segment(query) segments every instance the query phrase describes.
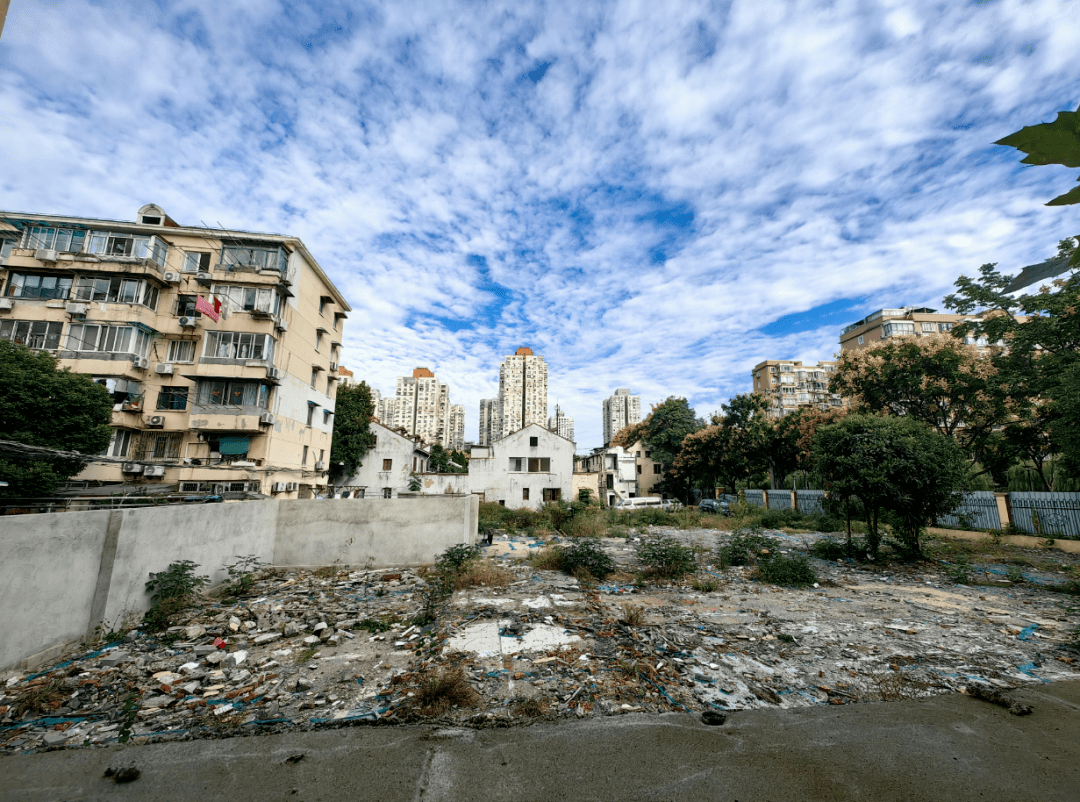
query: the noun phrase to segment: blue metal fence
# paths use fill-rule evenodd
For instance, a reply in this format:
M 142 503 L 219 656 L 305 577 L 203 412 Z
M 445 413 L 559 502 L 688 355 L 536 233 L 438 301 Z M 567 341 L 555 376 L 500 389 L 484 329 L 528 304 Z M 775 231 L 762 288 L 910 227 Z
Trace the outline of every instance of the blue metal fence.
M 767 491 L 768 507 L 771 510 L 792 509 L 791 493 L 787 490 L 774 490 L 772 489 Z
M 1080 538 L 1080 493 L 1013 492 L 1009 494 L 1012 521 L 1015 526 L 1027 533 L 1047 537 Z
M 797 507 L 800 512 L 807 515 L 812 515 L 823 511 L 823 503 L 825 495 L 825 490 L 798 489 L 795 491 Z
M 999 511 L 995 494 L 990 491 L 974 491 L 959 494 L 961 498 L 961 504 L 949 515 L 943 516 L 938 519 L 938 523 L 947 526 L 961 527 L 967 529 L 1001 529 L 1001 523 Z
M 746 489 L 744 492 L 746 501 L 750 506 L 763 507 L 765 506 L 765 491 L 758 489 Z

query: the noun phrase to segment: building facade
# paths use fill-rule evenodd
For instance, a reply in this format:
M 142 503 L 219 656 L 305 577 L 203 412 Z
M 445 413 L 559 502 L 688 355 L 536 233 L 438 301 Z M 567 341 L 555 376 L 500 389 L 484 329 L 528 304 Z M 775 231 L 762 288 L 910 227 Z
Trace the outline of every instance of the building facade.
M 768 419 L 778 419 L 800 408 L 813 408 L 823 410 L 845 407 L 849 403 L 840 396 L 829 392 L 828 384 L 836 369 L 837 362 L 822 361 L 815 365 L 803 365 L 802 361 L 786 360 L 767 360 L 756 365 L 752 372 L 753 391 L 765 397 L 768 403 L 767 415 Z
M 612 446 L 596 449 L 591 455 L 575 458 L 574 483 L 575 497 L 579 489 L 588 488 L 594 497 L 607 506 L 613 506 L 624 499 L 651 496 L 668 497 L 654 488 L 663 477 L 663 464 L 652 459 L 652 451 L 639 441 L 628 447 Z
M 339 483 L 335 489 L 338 494 L 346 494 L 352 498 L 397 498 L 402 493 L 413 492 L 410 487 L 415 485 L 414 477 L 429 470 L 429 452 L 423 448 L 417 437 L 404 435 L 376 421 L 371 421 L 370 430 L 374 437 L 374 443 L 361 459 L 361 464 L 353 475 Z
M 555 415 L 548 418 L 547 428 L 564 438 L 576 442 L 574 427 L 574 419 L 566 415 L 562 412 L 560 407 L 556 405 Z
M 495 429 L 495 420 L 497 399 L 483 399 L 480 401 L 479 414 L 479 423 L 478 444 L 483 446 L 490 445 L 493 441 L 493 436 Z
M 480 406 L 480 441 L 482 445 L 489 445 L 530 424 L 547 425 L 548 381 L 547 366 L 543 356 L 535 355 L 530 348 L 521 347 L 512 355 L 506 356 L 500 366 L 499 391 L 497 398 L 482 400 Z
M 175 223 L 159 206 L 141 207 L 134 222 L 0 212 L 0 337 L 54 353 L 61 366 L 90 376 L 108 388 L 114 397 L 113 437 L 102 462 L 89 465 L 77 478 L 86 482 L 173 485 L 182 493 L 259 493 L 282 498 L 310 497 L 325 487 L 344 322 L 350 307 L 297 237 L 185 226 Z
M 604 445 L 610 444 L 618 432 L 627 426 L 641 423 L 641 401 L 640 396 L 631 395 L 629 388 L 618 388 L 611 397 L 603 401 L 603 427 Z
M 841 332 L 840 341 L 841 350 L 869 347 L 877 343 L 895 336 L 923 336 L 951 331 L 954 326 L 965 321 L 980 319 L 972 316 L 939 313 L 933 309 L 922 307 L 904 307 L 895 309 L 881 309 L 856 322 L 845 327 Z M 985 339 L 981 342 L 969 337 L 964 341 L 977 345 L 986 346 Z
M 470 492 L 481 495 L 485 501 L 496 502 L 512 508 L 530 507 L 537 510 L 545 503 L 563 499 L 570 502 L 573 485 L 574 458 L 575 446 L 573 442 L 550 431 L 540 424 L 532 423 L 487 446 L 477 446 L 472 449 L 468 467 L 468 485 Z

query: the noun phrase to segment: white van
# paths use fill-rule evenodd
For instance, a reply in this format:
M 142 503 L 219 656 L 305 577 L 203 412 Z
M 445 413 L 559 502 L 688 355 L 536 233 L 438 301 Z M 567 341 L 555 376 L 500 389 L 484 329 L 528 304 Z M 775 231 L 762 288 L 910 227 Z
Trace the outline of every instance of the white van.
M 650 508 L 671 509 L 671 502 L 666 501 L 659 497 L 636 497 L 622 500 L 615 505 L 613 509 L 624 510 L 633 510 Z

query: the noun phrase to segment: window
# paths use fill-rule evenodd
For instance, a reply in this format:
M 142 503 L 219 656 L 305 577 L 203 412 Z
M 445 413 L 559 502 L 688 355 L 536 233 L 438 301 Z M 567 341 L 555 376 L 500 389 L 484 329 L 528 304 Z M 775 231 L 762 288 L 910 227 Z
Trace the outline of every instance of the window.
M 550 458 L 528 458 L 528 470 L 530 473 L 541 472 L 550 472 Z
M 318 370 L 313 368 L 311 372 L 310 386 L 313 390 L 315 387 L 318 374 Z
M 607 474 L 606 479 L 606 484 L 608 490 L 614 489 L 614 476 L 611 474 Z
M 268 408 L 270 386 L 256 382 L 234 381 L 203 381 L 198 384 L 197 403 L 204 406 L 252 406 L 264 408 Z
M 388 499 L 392 498 L 392 488 L 388 487 L 382 488 L 382 496 L 384 499 Z
M 144 433 L 144 446 L 141 458 L 149 460 L 178 460 L 180 456 L 180 448 L 183 438 L 183 432 L 164 432 L 160 433 Z
M 538 445 L 538 437 L 530 437 L 530 447 L 537 447 Z
M 24 345 L 32 349 L 54 350 L 58 348 L 63 324 L 58 322 L 3 320 L 0 323 L 0 340 L 5 340 Z
M 316 352 L 320 351 L 322 339 L 322 332 L 317 330 L 315 336 L 315 348 Z
M 80 352 L 101 352 L 131 354 L 140 357 L 146 357 L 149 350 L 150 335 L 146 332 L 133 326 L 114 326 L 94 324 L 71 324 L 65 349 Z
M 167 362 L 174 363 L 178 363 L 185 362 L 189 363 L 194 361 L 195 351 L 195 342 L 187 340 L 168 340 Z
M 276 290 L 269 288 L 262 288 L 215 284 L 212 291 L 216 295 L 227 301 L 230 309 L 236 311 L 259 312 L 275 315 L 279 313 L 281 297 Z
M 323 425 L 329 425 L 331 418 L 332 414 L 333 414 L 331 410 L 323 410 Z
M 659 463 L 654 463 L 653 468 L 653 473 L 656 474 L 661 474 L 662 470 L 661 471 L 662 467 Z
M 932 322 L 921 322 L 921 332 L 933 332 L 937 331 L 937 325 Z
M 146 258 L 164 267 L 168 247 L 156 237 L 141 236 L 104 232 L 91 232 L 88 251 L 93 254 L 102 256 Z
M 157 402 L 157 409 L 162 410 L 179 411 L 186 410 L 188 400 L 189 388 L 185 386 L 164 386 L 159 390 Z
M 941 332 L 952 332 L 954 325 L 954 323 L 938 323 L 938 330 Z
M 178 317 L 186 316 L 187 317 L 201 317 L 201 313 L 196 311 L 195 307 L 197 300 L 197 296 L 181 294 L 177 298 L 175 315 Z
M 383 463 L 382 468 L 383 471 L 390 471 L 392 468 L 392 459 L 383 459 Z
M 864 343 L 864 337 L 863 335 L 859 335 L 857 341 L 859 345 L 865 344 Z
M 115 457 L 127 457 L 131 444 L 133 431 L 127 430 L 120 430 L 118 429 L 113 431 L 112 437 L 109 445 L 101 455 Z
M 882 326 L 883 337 L 912 334 L 915 332 L 914 323 L 906 322 L 889 322 Z
M 309 447 L 305 445 L 302 450 L 302 465 L 306 466 L 307 461 L 308 457 Z
M 76 282 L 74 296 L 76 300 L 95 302 L 108 302 L 133 304 L 138 303 L 156 311 L 159 294 L 158 288 L 145 281 L 136 279 L 115 277 L 82 277 Z
M 522 488 L 522 500 L 530 500 L 530 488 Z
M 45 227 L 32 227 L 28 240 L 27 247 L 35 249 L 49 249 L 64 252 L 81 252 L 85 238 L 86 232 L 81 230 Z
M 510 462 L 509 470 L 512 472 L 522 472 L 523 470 L 524 458 L 510 458 L 509 462 Z
M 272 361 L 275 348 L 275 339 L 269 335 L 240 332 L 230 332 L 212 331 L 207 333 L 204 349 L 204 358 Z
M 561 499 L 561 488 L 545 488 L 543 491 L 543 499 L 544 503 L 557 501 Z
M 64 299 L 68 297 L 73 283 L 71 277 L 11 273 L 7 284 L 6 295 L 14 297 L 50 299 Z
M 649 450 L 646 450 L 645 453 L 645 457 L 647 458 L 651 458 L 651 453 L 653 453 Z
M 16 246 L 18 240 L 0 238 L 0 260 L 6 259 L 10 256 L 12 248 Z
M 643 466 L 639 464 L 637 466 L 637 474 L 642 474 L 642 470 Z
M 209 271 L 211 253 L 188 252 L 184 254 L 182 269 L 184 273 L 205 272 Z
M 240 267 L 263 268 L 284 271 L 287 266 L 287 259 L 284 249 L 280 247 L 265 247 L 225 246 L 222 251 L 222 264 L 228 267 Z
M 308 403 L 307 418 L 306 424 L 308 427 L 312 426 L 314 413 L 317 405 L 310 402 Z

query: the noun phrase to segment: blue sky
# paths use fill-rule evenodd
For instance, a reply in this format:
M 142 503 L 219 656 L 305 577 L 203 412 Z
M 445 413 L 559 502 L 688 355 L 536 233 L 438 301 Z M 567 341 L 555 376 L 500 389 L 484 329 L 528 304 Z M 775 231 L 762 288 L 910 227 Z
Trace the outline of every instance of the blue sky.
M 1074 2 L 811 2 L 289 3 L 270 0 L 135 2 L 13 0 L 0 45 L 0 208 L 127 219 L 145 202 L 159 203 L 178 221 L 300 235 L 352 304 L 343 362 L 384 392 L 419 364 L 432 368 L 466 407 L 466 436 L 476 437 L 479 399 L 495 394 L 500 358 L 527 344 L 549 362 L 550 408 L 557 402 L 575 419 L 580 451 L 601 442 L 601 402 L 617 387 L 631 387 L 647 404 L 685 395 L 702 416 L 750 386 L 750 368 L 763 358 L 831 359 L 841 327 L 880 307 L 939 304 L 959 275 L 992 261 L 1011 271 L 1054 254 L 1057 240 L 1080 231 L 1076 207 L 1046 208 L 1042 203 L 1072 186 L 1075 170 L 1027 167 L 993 140 L 1080 104 L 1080 6 Z

